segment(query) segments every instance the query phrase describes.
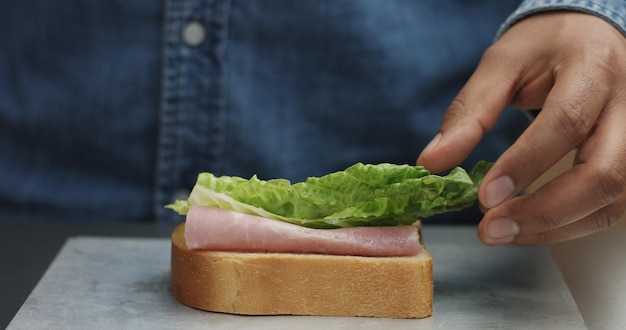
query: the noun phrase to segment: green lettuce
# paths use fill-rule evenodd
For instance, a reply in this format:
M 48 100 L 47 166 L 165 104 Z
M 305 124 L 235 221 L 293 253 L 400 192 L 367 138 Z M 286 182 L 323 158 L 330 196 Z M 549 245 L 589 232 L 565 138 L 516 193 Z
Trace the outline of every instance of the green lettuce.
M 167 206 L 180 214 L 186 214 L 190 206 L 195 205 L 212 206 L 283 221 L 312 228 L 334 228 L 364 226 L 384 226 L 412 224 L 418 219 L 441 213 L 460 210 L 475 203 L 479 183 L 490 168 L 492 163 L 481 161 L 468 173 L 460 167 L 455 168 L 444 176 L 433 175 L 422 166 L 383 164 L 374 165 L 357 163 L 344 170 L 319 177 L 310 177 L 306 181 L 293 184 L 289 181 L 284 179 L 261 180 L 256 175 L 248 179 L 232 176 L 215 176 L 210 173 L 200 173 L 197 182 L 187 200 L 178 200 Z

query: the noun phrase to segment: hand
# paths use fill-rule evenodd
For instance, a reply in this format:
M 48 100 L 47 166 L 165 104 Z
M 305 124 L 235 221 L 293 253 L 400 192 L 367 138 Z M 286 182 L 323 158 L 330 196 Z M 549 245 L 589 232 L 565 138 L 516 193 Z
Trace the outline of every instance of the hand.
M 532 16 L 517 23 L 486 51 L 478 67 L 446 112 L 439 133 L 420 155 L 417 162 L 438 173 L 462 162 L 488 130 L 492 128 L 507 105 L 520 109 L 542 109 L 536 119 L 510 148 L 501 155 L 485 178 L 478 191 L 479 203 L 487 211 L 478 227 L 478 236 L 485 244 L 537 244 L 570 240 L 613 226 L 626 209 L 626 38 L 606 21 L 591 15 L 573 12 L 552 12 Z M 517 195 L 572 149 L 578 149 L 573 167 L 532 193 L 521 196 Z

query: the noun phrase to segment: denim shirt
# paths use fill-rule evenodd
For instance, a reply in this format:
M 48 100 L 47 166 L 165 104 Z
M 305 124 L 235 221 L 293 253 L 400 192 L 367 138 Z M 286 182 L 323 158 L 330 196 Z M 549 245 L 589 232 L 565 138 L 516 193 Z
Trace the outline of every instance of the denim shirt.
M 50 0 L 1 1 L 0 13 L 0 221 L 179 221 L 183 219 L 162 206 L 187 195 L 201 171 L 249 177 L 255 174 L 264 179 L 281 177 L 296 181 L 342 169 L 354 163 L 412 163 L 438 129 L 444 111 L 475 68 L 483 52 L 503 30 L 529 14 L 543 10 L 566 9 L 590 12 L 606 19 L 624 31 L 624 1 L 523 1 L 442 1 L 200 0 L 141 1 L 137 0 L 98 1 L 68 0 L 61 6 Z M 489 133 L 462 166 L 471 167 L 480 159 L 495 160 L 519 135 L 529 123 L 523 112 L 507 110 L 493 131 Z M 465 220 L 478 219 L 478 212 L 471 210 Z

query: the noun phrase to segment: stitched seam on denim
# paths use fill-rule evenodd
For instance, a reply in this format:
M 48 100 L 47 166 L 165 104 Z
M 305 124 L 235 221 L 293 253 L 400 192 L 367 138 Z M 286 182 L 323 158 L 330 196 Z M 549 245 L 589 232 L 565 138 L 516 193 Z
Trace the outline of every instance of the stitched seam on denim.
M 227 72 L 226 50 L 228 38 L 228 27 L 229 21 L 231 0 L 219 0 L 212 3 L 213 10 L 213 14 L 210 25 L 220 26 L 215 31 L 213 42 L 211 48 L 214 52 L 215 65 L 218 71 L 214 77 L 213 86 L 215 93 L 213 100 L 210 100 L 211 106 L 215 108 L 216 115 L 213 119 L 212 131 L 213 135 L 211 140 L 213 145 L 211 156 L 211 170 L 217 172 L 223 172 L 221 159 L 223 159 L 226 148 L 226 139 L 227 115 L 228 115 L 226 82 Z
M 160 140 L 158 154 L 154 203 L 155 215 L 160 222 L 177 218 L 172 212 L 163 208 L 164 204 L 172 202 L 173 193 L 177 190 L 191 188 L 192 180 L 198 172 L 206 170 L 216 171 L 225 148 L 224 130 L 226 114 L 224 61 L 230 0 L 192 0 L 184 1 L 170 0 L 166 6 L 167 18 L 165 22 L 164 39 L 163 79 Z M 205 34 L 204 39 L 199 45 L 188 45 L 183 42 L 181 34 L 186 24 L 194 21 L 203 24 Z
M 198 121 L 195 126 L 195 132 L 197 136 L 196 145 L 190 146 L 194 152 L 196 159 L 195 165 L 201 166 L 196 171 L 209 170 L 216 172 L 220 172 L 220 161 L 225 144 L 224 135 L 226 106 L 225 105 L 225 47 L 227 32 L 227 25 L 229 9 L 229 1 L 221 0 L 205 0 L 200 20 L 206 25 L 207 33 L 205 43 L 200 47 L 192 50 L 191 57 L 199 64 L 203 74 L 196 79 L 200 82 L 201 90 L 197 90 L 198 96 L 196 107 Z
M 157 221 L 163 221 L 169 211 L 164 209 L 163 205 L 168 202 L 168 196 L 166 192 L 172 188 L 178 176 L 176 171 L 178 161 L 177 146 L 180 142 L 178 129 L 179 115 L 180 111 L 177 101 L 180 97 L 180 72 L 177 64 L 180 60 L 180 54 L 178 45 L 180 41 L 180 29 L 185 3 L 182 1 L 170 0 L 165 2 L 164 11 L 165 9 L 163 34 L 162 82 L 159 137 L 157 156 L 157 164 L 155 184 L 153 210 Z

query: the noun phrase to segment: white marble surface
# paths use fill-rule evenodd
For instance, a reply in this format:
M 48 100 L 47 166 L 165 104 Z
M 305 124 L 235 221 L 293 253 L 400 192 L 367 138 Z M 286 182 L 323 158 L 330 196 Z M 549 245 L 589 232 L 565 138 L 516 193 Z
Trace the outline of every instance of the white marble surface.
M 8 329 L 73 329 L 142 329 L 210 328 L 215 329 L 381 329 L 385 328 L 402 329 L 453 329 L 528 328 L 572 329 L 585 328 L 583 320 L 549 252 L 545 248 L 529 247 L 488 247 L 480 244 L 472 228 L 434 227 L 424 228 L 425 242 L 434 259 L 435 295 L 434 316 L 419 320 L 395 320 L 391 319 L 284 316 L 241 316 L 204 312 L 181 305 L 171 296 L 169 278 L 170 243 L 168 239 L 149 239 L 82 237 L 69 239 L 50 267 L 10 324 Z

